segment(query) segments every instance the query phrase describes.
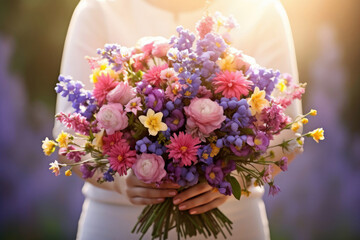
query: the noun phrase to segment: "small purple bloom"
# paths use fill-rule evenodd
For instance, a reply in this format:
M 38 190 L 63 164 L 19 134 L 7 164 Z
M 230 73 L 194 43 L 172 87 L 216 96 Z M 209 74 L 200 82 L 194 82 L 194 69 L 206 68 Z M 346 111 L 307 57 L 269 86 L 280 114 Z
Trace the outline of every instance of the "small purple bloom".
M 271 185 L 270 183 L 269 194 L 267 195 L 271 195 L 274 196 L 281 191 L 279 187 L 279 186 L 276 185 L 272 183 Z
M 282 171 L 287 171 L 288 169 L 288 158 L 284 156 L 285 157 L 283 157 L 277 162 L 276 163 L 277 167 L 278 165 Z
M 103 174 L 103 179 L 107 182 L 113 182 L 114 180 L 113 174 L 115 173 L 113 169 L 112 168 L 108 168 L 110 169 Z
M 176 131 L 184 125 L 185 121 L 184 115 L 183 114 L 181 110 L 177 109 L 175 109 L 165 121 L 166 125 L 170 128 L 171 131 Z
M 84 179 L 91 178 L 94 174 L 96 170 L 97 169 L 92 166 L 86 163 L 85 163 L 80 166 L 80 170 L 82 173 L 82 178 Z
M 259 131 L 256 136 L 252 136 L 248 137 L 247 142 L 248 145 L 255 147 L 255 150 L 258 151 L 266 151 L 270 141 L 267 135 L 263 132 Z
M 217 160 L 216 165 L 221 167 L 224 175 L 226 175 L 230 173 L 234 170 L 236 169 L 236 165 L 234 161 L 232 160 Z
M 209 184 L 209 185 L 214 186 L 220 185 L 220 184 L 223 180 L 224 175 L 222 169 L 218 166 L 213 164 L 208 166 L 207 166 L 205 170 L 205 176 Z
M 264 171 L 263 176 L 262 178 L 265 183 L 270 183 L 272 180 L 272 174 L 273 170 L 271 165 L 269 165 L 267 169 Z
M 221 182 L 219 187 L 218 188 L 218 189 L 221 194 L 231 196 L 232 194 L 232 188 L 230 183 L 226 181 L 222 181 L 224 182 Z

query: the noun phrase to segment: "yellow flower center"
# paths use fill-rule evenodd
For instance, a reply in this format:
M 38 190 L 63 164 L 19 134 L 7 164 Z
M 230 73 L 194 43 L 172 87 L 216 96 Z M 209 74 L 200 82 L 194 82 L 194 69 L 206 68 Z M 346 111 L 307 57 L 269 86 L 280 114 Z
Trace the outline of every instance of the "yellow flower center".
M 172 91 L 173 94 L 176 95 L 178 94 L 178 88 L 173 88 Z
M 254 144 L 258 146 L 262 144 L 262 140 L 258 138 L 255 138 L 254 140 Z
M 215 179 L 216 176 L 214 172 L 211 172 L 209 175 L 209 176 L 211 179 Z
M 172 123 L 176 125 L 180 124 L 179 123 L 179 119 L 174 119 Z
M 184 68 L 183 70 L 183 67 L 180 67 L 178 71 L 179 71 L 179 73 L 183 72 Z
M 204 153 L 202 154 L 202 158 L 207 159 L 208 159 L 209 155 L 210 154 Z
M 186 91 L 185 94 L 185 96 L 190 96 L 191 94 L 191 92 L 190 91 Z
M 123 159 L 123 158 L 120 154 L 117 158 L 120 163 Z
M 136 104 L 138 103 L 135 102 L 131 103 L 131 105 L 132 107 L 136 107 L 138 105 Z
M 186 153 L 186 151 L 188 148 L 189 147 L 183 146 L 179 149 L 184 153 L 185 151 Z
M 192 80 L 189 78 L 185 81 L 190 84 L 192 83 Z
M 216 45 L 219 49 L 221 46 L 221 44 L 217 42 L 216 41 Z

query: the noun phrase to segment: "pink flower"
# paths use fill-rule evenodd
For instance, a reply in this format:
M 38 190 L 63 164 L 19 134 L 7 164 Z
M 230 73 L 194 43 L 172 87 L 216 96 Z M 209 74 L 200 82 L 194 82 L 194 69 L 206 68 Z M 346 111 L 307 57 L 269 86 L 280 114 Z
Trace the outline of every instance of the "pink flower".
M 174 101 L 182 95 L 180 94 L 181 88 L 181 84 L 177 82 L 175 82 L 170 84 L 169 84 L 166 89 L 165 93 L 166 97 L 170 99 L 172 101 Z
M 228 98 L 235 97 L 240 101 L 241 95 L 247 96 L 251 88 L 252 82 L 246 79 L 246 78 L 241 71 L 229 72 L 231 71 L 223 71 L 219 73 L 218 73 L 214 79 L 213 81 L 216 87 L 215 93 L 222 93 L 224 97 Z
M 209 134 L 216 129 L 220 128 L 221 124 L 226 118 L 223 114 L 223 108 L 217 103 L 207 98 L 194 98 L 188 107 L 184 107 L 185 112 L 188 117 L 187 124 L 187 128 L 191 129 L 198 128 L 204 134 Z
M 89 135 L 90 128 L 92 129 L 93 133 L 98 132 L 98 128 L 92 127 L 91 126 L 90 122 L 87 121 L 85 117 L 78 113 L 66 114 L 62 112 L 61 112 L 55 116 L 56 120 L 60 121 L 63 124 L 69 129 L 71 129 L 78 133 L 82 134 L 83 135 Z
M 117 82 L 112 78 L 111 79 L 110 74 L 101 74 L 97 79 L 99 80 L 98 81 L 95 85 L 93 90 L 93 94 L 94 96 L 97 100 L 99 105 L 101 105 L 105 102 L 107 94 L 113 89 L 117 86 Z
M 114 170 L 118 172 L 120 176 L 125 175 L 126 175 L 128 169 L 132 167 L 136 160 L 136 151 L 134 150 L 130 150 L 130 146 L 128 144 L 120 143 L 116 143 L 118 144 L 114 145 L 110 152 L 107 153 L 109 157 L 108 159 L 110 164 L 110 167 Z
M 236 69 L 241 70 L 246 73 L 250 67 L 251 65 L 256 64 L 256 63 L 255 59 L 247 55 L 240 53 L 236 55 L 235 56 L 234 61 L 236 68 Z
M 133 66 L 134 71 L 144 70 L 147 63 L 148 58 L 146 57 L 144 53 L 138 53 L 140 54 L 136 54 L 132 56 L 132 58 L 134 62 L 132 66 Z
M 141 98 L 137 97 L 129 101 L 127 105 L 125 107 L 125 111 L 128 112 L 133 112 L 136 116 L 137 112 L 137 111 L 142 110 L 141 108 L 142 106 L 141 102 Z
M 212 96 L 212 94 L 210 90 L 209 90 L 204 86 L 199 86 L 199 89 L 197 95 L 198 98 L 211 98 Z
M 197 163 L 197 151 L 200 146 L 196 146 L 196 145 L 201 143 L 199 139 L 200 138 L 194 138 L 189 134 L 185 134 L 181 131 L 178 136 L 174 133 L 173 137 L 170 137 L 171 144 L 167 145 L 166 147 L 168 148 L 167 152 L 169 152 L 169 158 L 173 158 L 174 162 L 178 162 L 180 166 L 189 166 L 193 163 Z
M 165 81 L 170 82 L 174 82 L 178 80 L 178 78 L 177 78 L 175 70 L 172 68 L 167 68 L 163 70 L 162 70 L 160 74 L 160 78 Z
M 168 51 L 170 47 L 169 40 L 164 38 L 158 39 L 158 40 L 154 42 L 152 51 L 152 55 L 156 57 L 161 58 L 166 56 Z
M 154 66 L 150 68 L 148 72 L 143 75 L 143 80 L 152 85 L 157 87 L 166 82 L 160 77 L 161 71 L 162 71 L 167 68 L 168 68 L 168 64 L 164 64 L 159 66 Z
M 200 39 L 203 39 L 207 33 L 211 32 L 214 24 L 215 22 L 213 18 L 214 17 L 208 16 L 204 16 L 201 20 L 196 23 L 196 29 L 200 37 Z
M 110 152 L 114 145 L 119 144 L 127 144 L 127 142 L 123 137 L 123 133 L 119 131 L 116 131 L 115 133 L 111 135 L 105 136 L 102 138 L 103 144 L 102 149 L 104 153 Z
M 121 103 L 122 105 L 126 105 L 131 99 L 135 97 L 136 94 L 135 89 L 130 86 L 129 85 L 127 82 L 119 82 L 115 88 L 113 89 L 108 93 L 106 99 L 107 97 L 108 102 L 117 103 Z
M 100 127 L 104 128 L 105 129 L 107 134 L 112 134 L 116 131 L 125 129 L 128 125 L 128 117 L 126 116 L 126 112 L 123 111 L 123 106 L 119 103 L 110 103 L 102 106 L 97 114 L 97 119 L 99 122 Z
M 270 164 L 263 174 L 263 177 L 262 178 L 265 183 L 270 183 L 272 180 L 272 175 L 273 169 L 271 165 Z
M 166 176 L 166 172 L 164 168 L 165 164 L 165 163 L 162 157 L 155 154 L 150 154 L 144 153 L 140 155 L 137 155 L 137 159 L 132 168 L 135 174 L 139 180 L 141 180 L 146 183 L 158 183 Z

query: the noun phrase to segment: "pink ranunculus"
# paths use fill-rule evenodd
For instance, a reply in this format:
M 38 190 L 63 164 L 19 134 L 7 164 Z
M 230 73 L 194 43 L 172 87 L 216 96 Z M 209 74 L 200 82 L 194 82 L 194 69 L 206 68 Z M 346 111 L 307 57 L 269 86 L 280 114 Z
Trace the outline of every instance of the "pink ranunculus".
M 126 105 L 130 100 L 134 98 L 136 94 L 135 89 L 130 86 L 129 85 L 127 82 L 119 82 L 115 88 L 108 93 L 106 99 L 107 97 L 108 102 L 115 103 L 119 103 L 123 105 Z
M 221 124 L 226 118 L 223 113 L 223 108 L 217 103 L 213 101 L 208 98 L 194 98 L 188 107 L 184 107 L 185 112 L 188 117 L 187 122 L 187 128 L 190 129 L 198 127 L 200 131 L 204 134 L 209 134 L 216 129 L 220 128 Z
M 142 180 L 146 183 L 158 183 L 166 176 L 166 172 L 164 168 L 165 164 L 164 160 L 161 156 L 154 154 L 150 154 L 144 153 L 140 155 L 137 155 L 137 159 L 132 167 L 133 170 L 138 179 Z
M 159 58 L 164 57 L 166 56 L 168 51 L 170 47 L 169 40 L 164 38 L 160 38 L 162 39 L 157 39 L 154 43 L 152 51 L 152 55 Z
M 236 65 L 236 69 L 240 70 L 241 69 L 245 73 L 247 72 L 250 66 L 256 64 L 256 63 L 255 59 L 249 56 L 242 53 L 240 53 L 236 55 L 234 61 Z
M 128 116 L 127 118 L 126 113 L 123 109 L 123 108 L 122 104 L 118 103 L 110 103 L 102 106 L 97 114 L 97 119 L 101 127 L 105 129 L 107 134 L 111 135 L 112 134 L 116 131 L 125 129 L 128 125 Z

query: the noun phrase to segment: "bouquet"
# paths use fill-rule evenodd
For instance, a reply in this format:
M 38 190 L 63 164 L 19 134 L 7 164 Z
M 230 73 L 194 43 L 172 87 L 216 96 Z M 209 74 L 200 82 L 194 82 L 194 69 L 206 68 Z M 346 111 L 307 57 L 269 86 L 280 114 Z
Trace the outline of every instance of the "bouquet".
M 217 14 L 204 16 L 196 25 L 197 35 L 179 26 L 176 30 L 178 35 L 167 39 L 160 37 L 148 37 L 140 39 L 137 46 L 131 48 L 114 44 L 106 44 L 104 48 L 97 51 L 99 57 L 86 57 L 92 70 L 90 78 L 94 86 L 91 91 L 84 89 L 84 85 L 68 76 L 60 76 L 55 91 L 72 103 L 73 113 L 59 113 L 54 117 L 74 133 L 61 132 L 55 141 L 45 138 L 42 147 L 45 154 L 50 156 L 59 146 L 59 154 L 67 157 L 72 162 L 67 164 L 54 161 L 49 168 L 57 175 L 65 168 L 65 176 L 71 176 L 73 166 L 80 166 L 84 178 L 91 178 L 97 170 L 102 173 L 99 182 L 112 182 L 115 175 L 125 176 L 130 168 L 138 178 L 146 183 L 160 184 L 166 182 L 176 183 L 181 186 L 180 191 L 201 182 L 207 182 L 216 191 L 240 199 L 241 195 L 251 194 L 248 188 L 250 182 L 256 185 L 270 185 L 269 194 L 273 195 L 280 191 L 272 176 L 272 165 L 278 165 L 283 171 L 287 170 L 287 158 L 275 159 L 271 148 L 281 147 L 285 153 L 302 147 L 305 137 L 313 137 L 317 142 L 325 138 L 321 128 L 304 134 L 297 133 L 298 129 L 308 122 L 307 115 L 316 115 L 316 109 L 292 119 L 285 114 L 285 109 L 296 99 L 300 99 L 305 90 L 305 84 L 296 84 L 290 75 L 258 65 L 252 57 L 245 55 L 242 51 L 231 46 L 230 31 L 238 25 L 233 18 Z M 180 239 L 201 234 L 207 237 L 225 233 L 225 229 L 231 234 L 232 222 L 217 208 L 202 214 L 192 215 L 187 211 L 180 211 L 169 198 L 162 203 L 146 206 L 132 231 L 143 235 L 152 227 L 152 238 L 167 239 L 169 230 L 175 228 Z M 293 138 L 284 140 L 281 144 L 270 146 L 270 142 L 275 136 L 288 129 L 294 131 Z

